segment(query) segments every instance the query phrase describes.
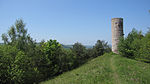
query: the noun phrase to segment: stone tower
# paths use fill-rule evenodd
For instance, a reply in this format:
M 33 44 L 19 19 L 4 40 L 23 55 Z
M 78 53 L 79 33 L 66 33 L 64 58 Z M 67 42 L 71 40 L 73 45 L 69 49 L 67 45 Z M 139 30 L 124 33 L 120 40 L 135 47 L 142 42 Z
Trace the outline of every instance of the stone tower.
M 111 26 L 112 30 L 111 28 L 112 34 L 112 52 L 119 54 L 118 53 L 118 48 L 117 47 L 119 42 L 120 36 L 121 38 L 124 34 L 123 33 L 123 18 L 112 18 L 111 22 Z

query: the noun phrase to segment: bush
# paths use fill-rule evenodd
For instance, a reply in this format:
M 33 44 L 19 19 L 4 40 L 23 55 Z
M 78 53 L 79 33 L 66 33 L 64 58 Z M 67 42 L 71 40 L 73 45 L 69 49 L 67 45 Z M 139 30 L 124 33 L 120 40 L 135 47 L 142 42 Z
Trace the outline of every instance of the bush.
M 119 52 L 120 55 L 125 57 L 138 60 L 146 62 L 150 62 L 150 45 L 149 47 L 150 43 L 150 32 L 147 32 L 145 36 L 143 35 L 141 31 L 139 33 L 137 30 L 133 29 L 128 35 L 128 36 L 124 38 L 120 38 L 120 41 L 118 46 Z
M 135 59 L 135 56 L 140 47 L 140 43 L 139 45 L 140 42 L 143 37 L 143 36 L 140 31 L 139 33 L 137 30 L 133 29 L 128 35 L 126 38 L 120 38 L 120 41 L 118 45 L 119 53 L 121 55 L 125 57 L 126 57 L 130 58 Z
M 0 82 L 3 83 L 12 83 L 12 78 L 11 74 L 12 64 L 14 63 L 16 54 L 17 54 L 18 50 L 14 47 L 7 45 L 3 45 L 1 46 L 0 47 L 0 53 L 1 51 L 0 55 L 1 53 L 0 60 Z
M 49 72 L 46 74 L 49 74 L 49 78 L 51 76 L 57 75 L 60 71 L 59 72 L 61 63 L 60 60 L 61 62 L 61 57 L 62 49 L 61 44 L 60 44 L 55 40 L 50 40 L 46 42 L 45 42 L 42 47 L 44 48 L 42 49 L 46 57 L 49 61 L 47 69 L 48 68 L 49 68 Z
M 141 44 L 141 48 L 139 50 L 138 54 L 137 59 L 145 62 L 150 63 L 150 32 L 147 32 L 144 38 L 142 39 Z
M 64 72 L 70 70 L 72 70 L 74 68 L 75 60 L 76 60 L 74 55 L 73 54 L 72 50 L 70 49 L 62 49 L 63 51 L 61 55 L 61 62 L 60 60 L 61 66 L 59 67 L 61 67 L 60 71 L 61 70 L 60 72 Z
M 74 60 L 75 64 L 74 62 L 74 67 L 77 67 L 85 62 L 84 60 L 86 59 L 86 49 L 82 44 L 77 42 L 77 43 L 74 44 L 72 49 L 71 49 L 73 53 L 73 56 L 75 56 L 75 62 Z
M 52 78 L 64 72 L 75 68 L 81 65 L 87 61 L 90 58 L 96 57 L 101 55 L 105 53 L 106 52 L 110 52 L 110 48 L 107 44 L 107 42 L 101 41 L 97 41 L 97 43 L 94 48 L 88 49 L 87 49 L 80 43 L 75 43 L 71 49 L 66 49 L 62 48 L 61 44 L 55 40 L 50 40 L 46 42 L 42 41 L 43 42 L 37 43 L 31 38 L 29 34 L 27 34 L 27 29 L 25 29 L 25 25 L 22 19 L 16 21 L 15 25 L 11 26 L 7 34 L 2 34 L 2 40 L 4 41 L 4 45 L 0 45 L 0 83 L 3 84 L 29 84 L 38 83 L 42 81 L 47 79 Z
M 100 56 L 104 54 L 104 53 L 108 53 L 111 52 L 111 49 L 107 42 L 106 42 L 102 40 L 103 41 L 100 40 L 99 39 L 93 48 L 94 55 L 92 56 L 95 57 Z

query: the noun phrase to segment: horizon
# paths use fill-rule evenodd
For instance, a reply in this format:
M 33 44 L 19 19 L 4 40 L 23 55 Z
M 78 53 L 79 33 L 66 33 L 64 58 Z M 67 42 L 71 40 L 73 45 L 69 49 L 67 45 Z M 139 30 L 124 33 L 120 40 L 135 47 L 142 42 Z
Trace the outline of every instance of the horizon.
M 112 43 L 111 40 L 111 34 L 112 36 L 111 29 L 111 19 L 114 18 L 123 18 L 123 27 L 125 36 L 134 28 L 140 31 L 140 29 L 143 33 L 147 33 L 146 32 L 150 26 L 149 21 L 150 23 L 150 12 L 149 14 L 150 7 L 149 2 L 150 4 L 150 0 L 131 0 L 122 1 L 116 0 L 108 0 L 103 1 L 95 0 L 96 1 L 88 0 L 60 0 L 62 1 L 56 0 L 23 0 L 25 1 L 19 0 L 11 0 L 5 1 L 7 0 L 1 0 L 0 3 L 0 10 L 2 11 L 0 14 L 0 37 L 4 32 L 5 34 L 9 30 L 10 26 L 14 25 L 15 21 L 20 18 L 23 19 L 24 23 L 26 23 L 26 27 L 25 27 L 32 38 L 38 42 L 39 42 L 44 39 L 46 41 L 50 39 L 54 39 L 58 41 L 60 43 L 66 45 L 71 45 L 77 42 L 81 43 L 84 45 L 96 45 L 94 44 L 98 41 L 96 40 L 102 40 L 106 41 L 110 44 Z M 3 42 L 1 36 L 0 39 L 0 43 L 2 43 Z

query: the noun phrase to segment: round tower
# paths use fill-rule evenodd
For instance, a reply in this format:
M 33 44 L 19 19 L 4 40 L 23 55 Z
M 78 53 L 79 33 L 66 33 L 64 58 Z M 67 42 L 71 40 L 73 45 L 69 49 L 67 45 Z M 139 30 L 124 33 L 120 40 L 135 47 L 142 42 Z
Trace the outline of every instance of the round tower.
M 112 50 L 113 52 L 118 54 L 118 48 L 117 47 L 119 42 L 120 36 L 121 38 L 124 34 L 123 33 L 123 18 L 112 18 L 111 23 L 112 37 Z

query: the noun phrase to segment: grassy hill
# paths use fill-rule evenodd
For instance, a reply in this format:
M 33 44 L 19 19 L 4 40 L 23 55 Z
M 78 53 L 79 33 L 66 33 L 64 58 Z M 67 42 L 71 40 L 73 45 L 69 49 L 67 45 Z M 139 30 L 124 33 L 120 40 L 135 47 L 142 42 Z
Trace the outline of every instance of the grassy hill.
M 118 55 L 110 54 L 105 54 L 105 55 L 98 57 L 88 62 L 80 67 L 69 72 L 64 73 L 61 75 L 55 78 L 41 83 L 42 84 L 150 84 L 150 64 L 144 63 L 122 57 Z

